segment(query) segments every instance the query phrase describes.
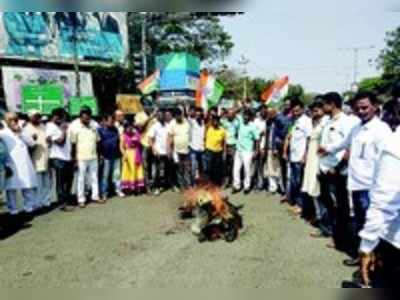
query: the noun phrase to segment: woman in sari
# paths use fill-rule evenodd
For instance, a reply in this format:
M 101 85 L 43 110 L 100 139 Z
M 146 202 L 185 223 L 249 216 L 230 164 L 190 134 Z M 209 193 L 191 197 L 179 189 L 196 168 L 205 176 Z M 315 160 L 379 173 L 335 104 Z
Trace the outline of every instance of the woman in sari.
M 145 188 L 144 181 L 144 173 L 142 157 L 141 152 L 141 136 L 139 130 L 135 127 L 133 122 L 131 121 L 125 124 L 124 132 L 121 137 L 120 141 L 120 145 L 122 156 L 122 170 L 121 187 L 125 194 L 138 194 L 143 193 Z

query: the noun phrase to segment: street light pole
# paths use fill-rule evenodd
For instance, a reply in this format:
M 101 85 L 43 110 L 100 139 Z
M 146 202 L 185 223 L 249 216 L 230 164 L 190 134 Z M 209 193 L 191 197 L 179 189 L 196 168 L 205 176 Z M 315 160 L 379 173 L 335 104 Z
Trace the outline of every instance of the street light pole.
M 247 88 L 247 65 L 248 65 L 250 61 L 243 55 L 242 54 L 240 61 L 239 60 L 239 65 L 243 66 L 243 70 L 245 77 L 244 75 L 243 90 L 243 100 L 246 100 L 247 98 L 248 93 Z
M 146 47 L 147 39 L 147 17 L 148 13 L 146 12 L 142 12 L 143 16 L 141 28 L 141 46 L 142 56 L 143 74 L 143 78 L 144 80 L 147 76 L 147 45 Z
M 71 17 L 73 24 L 73 34 L 72 39 L 73 43 L 74 61 L 74 69 L 76 80 L 76 97 L 81 97 L 81 86 L 80 69 L 79 65 L 78 44 L 78 33 L 77 29 L 78 25 L 78 13 L 76 12 L 71 12 Z

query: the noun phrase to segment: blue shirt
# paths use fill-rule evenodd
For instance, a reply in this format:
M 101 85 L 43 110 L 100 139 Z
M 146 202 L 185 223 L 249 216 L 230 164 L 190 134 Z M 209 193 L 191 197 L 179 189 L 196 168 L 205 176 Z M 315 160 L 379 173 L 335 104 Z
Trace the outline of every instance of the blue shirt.
M 120 148 L 120 138 L 118 129 L 115 127 L 107 128 L 109 127 L 102 127 L 98 129 L 98 131 L 100 138 L 100 147 L 99 152 L 100 150 L 100 155 L 104 157 L 107 160 L 117 159 L 121 157 Z

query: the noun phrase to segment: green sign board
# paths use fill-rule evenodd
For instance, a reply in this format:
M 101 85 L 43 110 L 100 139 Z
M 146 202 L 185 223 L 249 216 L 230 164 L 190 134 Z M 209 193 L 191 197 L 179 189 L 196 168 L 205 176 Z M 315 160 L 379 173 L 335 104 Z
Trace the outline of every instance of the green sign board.
M 194 56 L 187 53 L 172 53 L 156 57 L 156 67 L 162 71 L 185 70 L 189 72 L 199 73 L 200 67 L 200 59 Z
M 63 107 L 64 103 L 64 98 L 63 87 L 59 85 L 53 84 L 46 84 L 44 85 L 27 85 L 23 86 L 21 91 L 22 97 L 22 112 L 27 113 L 31 110 L 37 110 L 44 114 L 50 115 L 54 109 L 58 108 Z
M 91 108 L 94 117 L 99 115 L 99 111 L 97 101 L 98 100 L 94 97 L 88 96 L 86 97 L 71 97 L 69 103 L 69 112 L 71 116 L 78 116 L 80 113 L 80 111 L 83 106 L 87 106 Z

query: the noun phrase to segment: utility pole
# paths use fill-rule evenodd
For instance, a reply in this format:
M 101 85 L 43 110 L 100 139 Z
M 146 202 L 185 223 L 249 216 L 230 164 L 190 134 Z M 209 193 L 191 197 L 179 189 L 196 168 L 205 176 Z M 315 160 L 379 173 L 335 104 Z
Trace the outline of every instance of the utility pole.
M 360 47 L 344 48 L 339 50 L 350 51 L 354 52 L 353 53 L 353 81 L 352 85 L 356 85 L 358 84 L 359 74 L 359 60 L 360 52 L 362 51 L 366 51 L 371 50 L 376 48 L 375 44 L 367 47 Z
M 141 45 L 142 57 L 143 75 L 143 79 L 145 79 L 146 78 L 148 74 L 147 69 L 147 20 L 148 14 L 152 14 L 147 12 L 142 12 L 142 16 L 141 33 Z
M 243 100 L 247 99 L 248 92 L 247 89 L 247 66 L 250 62 L 249 59 L 246 58 L 245 55 L 242 55 L 239 62 L 239 65 L 243 66 L 244 81 L 243 84 Z
M 74 60 L 74 69 L 76 80 L 76 97 L 81 97 L 81 84 L 80 69 L 79 65 L 78 44 L 78 31 L 77 29 L 79 24 L 78 13 L 76 12 L 71 12 L 70 15 L 71 18 L 73 23 L 73 27 L 72 40 L 73 44 Z

